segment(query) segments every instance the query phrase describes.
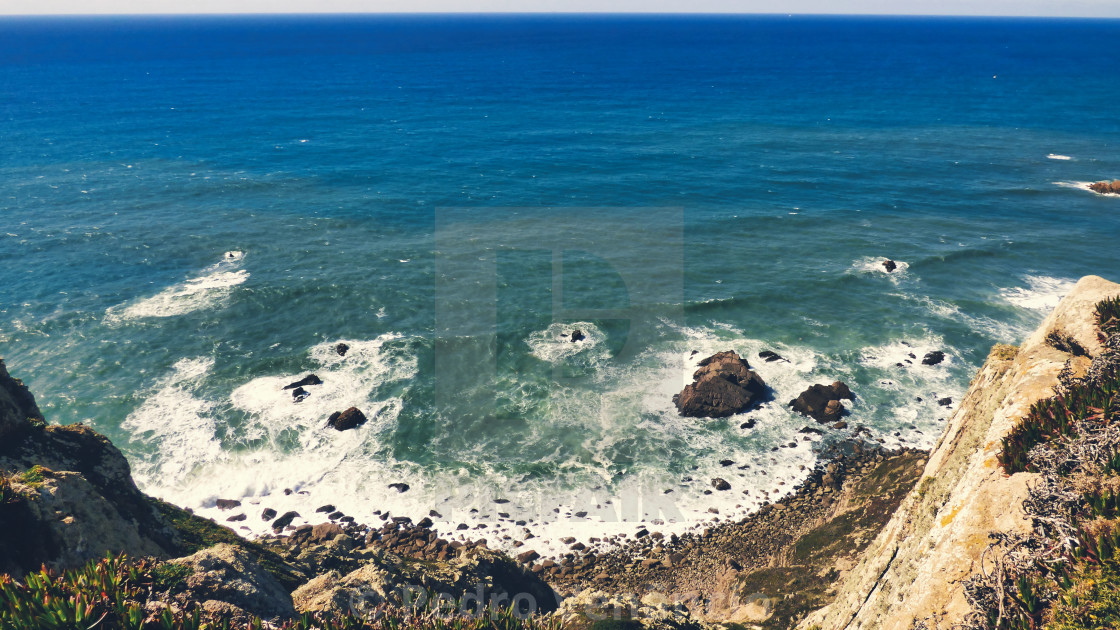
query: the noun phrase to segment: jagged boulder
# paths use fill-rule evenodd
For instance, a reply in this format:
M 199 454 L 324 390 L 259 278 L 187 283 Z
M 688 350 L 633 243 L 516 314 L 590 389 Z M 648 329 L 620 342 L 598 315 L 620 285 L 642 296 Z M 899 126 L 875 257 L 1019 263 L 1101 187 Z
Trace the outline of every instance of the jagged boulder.
M 896 270 L 897 266 L 896 262 L 890 259 L 885 259 L 881 264 L 888 273 L 892 272 Z
M 854 395 L 845 383 L 837 381 L 829 385 L 816 384 L 811 386 L 796 398 L 790 401 L 789 405 L 796 411 L 821 423 L 832 423 L 837 422 L 845 410 L 840 400 L 854 400 Z
M 291 597 L 281 583 L 242 548 L 223 543 L 170 562 L 188 567 L 192 572 L 184 579 L 183 584 L 190 599 L 202 602 L 205 609 L 228 611 L 228 606 L 264 618 L 289 617 L 295 615 Z
M 733 351 L 724 351 L 702 360 L 699 364 L 700 368 L 693 374 L 694 382 L 688 385 L 673 399 L 680 414 L 689 417 L 726 417 L 749 409 L 755 405 L 766 395 L 767 387 L 759 375 L 751 370 L 749 364 Z
M 1100 181 L 1090 184 L 1089 188 L 1096 192 L 1104 194 L 1116 194 L 1120 195 L 1120 180 L 1114 180 L 1110 182 L 1106 181 Z
M 328 418 L 327 425 L 339 431 L 343 431 L 355 428 L 366 423 L 367 419 L 363 413 L 355 407 L 351 407 L 341 412 L 335 412 Z

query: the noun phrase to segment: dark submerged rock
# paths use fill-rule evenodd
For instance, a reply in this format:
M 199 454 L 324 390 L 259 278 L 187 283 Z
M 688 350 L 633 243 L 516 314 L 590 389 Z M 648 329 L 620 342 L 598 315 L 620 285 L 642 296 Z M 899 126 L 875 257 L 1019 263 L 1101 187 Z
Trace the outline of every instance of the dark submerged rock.
M 575 343 L 576 342 L 584 340 L 586 338 L 584 333 L 581 330 L 577 329 L 571 333 L 571 342 Z
M 345 356 L 350 348 L 348 344 L 339 342 L 335 347 L 336 353 L 340 356 Z
M 388 484 L 388 487 L 395 489 L 400 493 L 406 492 L 411 488 L 408 484 L 401 482 L 394 483 Z
M 293 402 L 301 402 L 309 396 L 309 392 L 302 387 L 298 387 L 292 390 Z
M 882 265 L 888 273 L 892 272 L 897 269 L 897 265 L 894 260 L 889 259 L 885 259 L 882 263 Z
M 322 380 L 315 374 L 309 374 L 303 378 L 287 385 L 282 388 L 285 390 L 294 389 L 309 385 L 318 385 L 322 384 Z
M 724 351 L 700 361 L 700 368 L 694 374 L 694 383 L 688 385 L 673 399 L 681 415 L 691 417 L 726 417 L 753 407 L 766 395 L 767 387 L 758 374 L 750 370 L 749 364 L 733 351 Z
M 763 350 L 758 353 L 759 358 L 763 359 L 767 362 L 783 361 L 788 363 L 789 361 L 780 355 L 772 351 L 768 350 Z

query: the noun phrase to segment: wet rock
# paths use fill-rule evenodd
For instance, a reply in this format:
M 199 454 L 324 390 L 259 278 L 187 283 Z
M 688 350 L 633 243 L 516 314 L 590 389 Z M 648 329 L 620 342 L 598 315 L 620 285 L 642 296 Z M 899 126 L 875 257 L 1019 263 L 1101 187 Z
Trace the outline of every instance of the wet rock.
M 694 382 L 686 386 L 673 400 L 680 414 L 689 417 L 726 417 L 746 410 L 756 405 L 767 393 L 766 385 L 758 374 L 750 370 L 748 363 L 733 351 L 724 351 L 700 361 L 700 368 L 693 374 Z
M 320 507 L 316 509 L 316 513 L 327 513 L 334 512 L 336 508 L 334 505 L 327 504 Z
M 1116 194 L 1120 195 L 1120 180 L 1114 180 L 1110 182 L 1106 181 L 1100 181 L 1090 184 L 1089 188 L 1095 192 L 1103 194 Z
M 924 365 L 931 365 L 929 366 L 940 364 L 944 360 L 945 356 L 944 352 L 940 351 L 931 351 L 924 356 L 921 362 Z
M 574 343 L 584 340 L 586 338 L 584 334 L 581 330 L 577 329 L 571 333 L 570 341 Z
M 334 348 L 336 353 L 340 356 L 345 356 L 351 347 L 348 344 L 340 342 Z
M 231 516 L 226 519 L 227 522 L 238 522 L 245 521 L 248 517 L 243 513 Z
M 942 398 L 937 401 L 940 406 L 950 406 L 953 402 L 951 397 L 944 397 L 946 398 Z
M 398 482 L 396 483 L 387 484 L 389 488 L 396 489 L 399 493 L 403 493 L 408 491 L 411 487 L 406 483 Z
M 310 385 L 318 385 L 322 384 L 322 380 L 315 374 L 310 374 L 295 382 L 289 384 L 283 387 L 284 390 L 294 389 Z
M 726 459 L 720 461 L 721 466 L 725 467 L 730 466 L 734 464 L 734 461 Z
M 896 262 L 890 259 L 885 259 L 881 264 L 885 269 L 888 273 L 892 272 L 896 270 L 897 266 Z
M 753 429 L 756 424 L 756 420 L 750 419 L 740 425 L 740 429 Z
M 731 485 L 725 480 L 721 478 L 712 478 L 711 483 L 712 487 L 720 491 L 725 491 L 731 489 Z
M 290 525 L 294 519 L 300 516 L 298 512 L 294 511 L 288 511 L 273 522 L 271 526 L 274 531 L 279 531 Z
M 366 416 L 354 406 L 341 412 L 335 412 L 328 418 L 327 425 L 339 431 L 349 430 L 365 424 L 367 420 Z
M 540 558 L 540 555 L 534 550 L 530 550 L 517 555 L 517 560 L 524 564 L 530 563 Z
M 216 505 L 219 510 L 227 510 L 235 508 L 240 506 L 241 502 L 239 500 L 221 499 L 216 500 Z
M 767 362 L 783 361 L 788 363 L 789 361 L 783 357 L 772 351 L 768 350 L 763 350 L 758 353 L 759 358 L 763 359 Z
M 276 517 L 277 511 L 271 508 L 265 508 L 262 513 L 261 518 L 265 521 L 270 521 Z
M 301 402 L 310 395 L 303 387 L 298 387 L 292 390 L 292 395 L 294 402 Z
M 840 401 L 844 399 L 853 400 L 854 396 L 846 384 L 837 381 L 830 385 L 815 384 L 808 388 L 797 398 L 790 401 L 789 405 L 796 411 L 821 423 L 836 423 L 845 410 Z

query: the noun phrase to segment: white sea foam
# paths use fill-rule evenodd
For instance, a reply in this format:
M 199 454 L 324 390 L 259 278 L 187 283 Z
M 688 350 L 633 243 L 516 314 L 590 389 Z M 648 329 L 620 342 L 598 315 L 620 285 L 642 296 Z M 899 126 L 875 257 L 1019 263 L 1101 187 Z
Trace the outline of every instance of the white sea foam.
M 244 259 L 244 252 L 230 251 L 224 254 L 221 261 L 205 269 L 198 275 L 183 282 L 169 287 L 151 297 L 137 301 L 112 307 L 108 310 L 106 319 L 109 323 L 147 318 L 173 317 L 219 306 L 229 297 L 235 287 L 245 282 L 250 274 L 239 266 Z
M 895 260 L 896 270 L 888 272 L 883 263 L 888 259 L 884 257 L 874 257 L 868 256 L 859 258 L 852 263 L 849 269 L 849 273 L 881 275 L 888 277 L 896 286 L 903 279 L 909 276 L 908 270 L 909 262 Z
M 158 449 L 139 462 L 134 462 L 134 474 L 141 485 L 156 484 L 165 479 L 187 479 L 198 467 L 222 458 L 222 448 L 215 436 L 214 404 L 195 396 L 195 389 L 213 367 L 214 361 L 208 358 L 181 359 L 173 366 L 171 374 L 160 381 L 140 406 L 126 417 L 121 427 L 131 432 L 132 439 Z
M 963 322 L 971 329 L 982 333 L 991 338 L 1002 342 L 1017 343 L 1034 329 L 1034 324 L 1024 323 L 1017 324 L 980 315 L 974 315 L 963 312 L 959 307 L 946 301 L 934 299 L 928 296 L 892 292 L 891 296 L 918 303 L 934 316 L 956 322 Z
M 544 330 L 532 333 L 525 341 L 530 348 L 531 354 L 541 360 L 553 363 L 557 363 L 577 354 L 584 353 L 591 354 L 604 338 L 604 333 L 591 322 L 574 322 L 572 323 L 554 323 Z M 584 339 L 574 342 L 570 339 L 574 330 L 582 331 Z
M 817 460 L 813 448 L 823 438 L 797 431 L 818 424 L 791 411 L 785 403 L 810 385 L 898 371 L 894 364 L 906 346 L 901 342 L 863 351 L 858 358 L 825 356 L 806 346 L 769 343 L 752 338 L 730 323 L 692 329 L 663 321 L 668 341 L 623 362 L 593 360 L 589 387 L 556 387 L 542 416 L 528 415 L 525 443 L 539 444 L 557 431 L 581 438 L 586 457 L 541 458 L 558 466 L 550 475 L 528 477 L 504 465 L 486 466 L 488 452 L 463 452 L 462 460 L 484 463 L 469 469 L 443 469 L 395 459 L 392 439 L 400 421 L 400 400 L 381 392 L 394 383 L 405 386 L 417 368 L 408 351 L 389 348 L 400 340 L 393 334 L 370 341 L 350 341 L 346 356 L 338 356 L 335 341 L 311 347 L 307 371 L 254 379 L 235 389 L 227 401 L 197 402 L 203 413 L 218 405 L 235 408 L 248 417 L 247 447 L 204 462 L 187 483 L 161 475 L 148 478 L 148 488 L 220 521 L 243 512 L 249 519 L 235 525 L 246 536 L 271 531 L 259 515 L 264 508 L 301 513 L 295 524 L 326 520 L 316 509 L 327 503 L 367 524 L 379 524 L 376 510 L 418 519 L 432 514 L 439 534 L 452 539 L 486 538 L 492 547 L 507 548 L 525 536 L 520 520 L 535 535 L 526 548 L 553 555 L 565 550 L 561 537 L 574 536 L 582 541 L 633 533 L 641 526 L 667 534 L 697 531 L 720 521 L 736 520 L 792 491 Z M 947 384 L 958 355 L 946 347 L 944 365 L 913 367 L 887 385 L 866 385 L 849 404 L 852 425 L 867 424 L 887 446 L 919 446 L 936 436 L 936 414 L 945 412 L 934 403 L 903 405 L 885 426 L 872 420 L 878 409 L 916 395 L 957 395 Z M 690 381 L 700 359 L 728 348 L 738 351 L 775 391 L 775 399 L 754 410 L 726 419 L 681 418 L 671 397 Z M 561 344 L 581 346 L 558 338 L 565 328 L 579 326 L 594 344 L 603 339 L 601 330 L 582 322 L 532 333 L 530 347 L 554 361 L 563 361 Z M 337 432 L 323 427 L 327 413 L 353 405 L 363 410 L 371 421 L 357 431 Z M 305 388 L 311 395 L 297 404 L 282 387 L 314 371 L 325 383 Z M 244 504 L 235 512 L 222 512 L 215 507 L 216 498 L 240 499 Z M 757 357 L 760 350 L 773 350 L 788 360 L 767 363 Z M 909 348 L 941 347 L 939 338 L 915 340 Z M 662 463 L 682 461 L 683 456 L 694 463 L 674 472 Z M 711 480 L 724 478 L 733 489 L 714 492 Z M 403 494 L 387 487 L 398 480 L 412 486 Z M 627 452 L 640 457 L 630 466 L 618 465 Z M 604 344 L 586 346 L 582 352 L 607 353 Z M 750 430 L 738 426 L 748 419 L 756 423 Z
M 1072 159 L 1070 156 L 1052 153 L 1045 156 L 1049 159 L 1056 160 L 1060 160 L 1067 161 Z
M 999 294 L 1004 300 L 1016 306 L 1027 309 L 1046 312 L 1053 310 L 1064 296 L 1070 292 L 1076 283 L 1075 280 L 1043 276 L 1025 276 L 1023 279 L 1027 285 L 1026 287 L 1013 287 L 1000 289 Z
M 206 401 L 193 396 L 183 384 L 206 375 L 188 365 L 176 365 L 176 371 L 125 425 L 139 439 L 159 446 L 146 474 L 138 477 L 145 489 L 219 519 L 228 516 L 215 508 L 216 498 L 240 499 L 248 505 L 264 502 L 277 509 L 294 509 L 311 518 L 315 510 L 305 502 L 329 498 L 373 522 L 372 510 L 361 511 L 356 505 L 380 504 L 378 498 L 388 498 L 387 480 L 412 480 L 420 473 L 401 474 L 380 454 L 384 429 L 394 424 L 401 405 L 399 397 L 377 394 L 378 387 L 414 376 L 416 359 L 399 352 L 386 352 L 385 345 L 401 338 L 390 333 L 373 340 L 337 340 L 316 345 L 309 350 L 311 369 L 298 373 L 257 378 L 234 389 L 227 400 Z M 222 451 L 214 440 L 212 409 L 233 407 L 247 418 L 238 436 Z M 360 430 L 339 432 L 325 426 L 330 413 L 355 406 L 370 419 Z M 309 395 L 298 403 L 284 387 L 309 373 L 316 373 L 324 383 L 304 386 Z M 160 423 L 175 427 L 191 416 L 198 418 L 198 430 L 161 429 Z M 257 520 L 243 524 L 243 533 L 263 533 L 269 523 Z M 344 357 L 335 350 L 340 341 L 350 346 Z M 186 477 L 182 460 L 190 461 L 194 474 Z M 313 487 L 316 495 L 302 493 Z

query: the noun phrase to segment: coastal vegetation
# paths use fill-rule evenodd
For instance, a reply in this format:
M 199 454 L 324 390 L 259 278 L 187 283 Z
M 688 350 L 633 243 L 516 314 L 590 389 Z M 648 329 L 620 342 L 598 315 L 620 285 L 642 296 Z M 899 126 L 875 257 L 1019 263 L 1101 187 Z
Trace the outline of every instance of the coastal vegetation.
M 228 630 L 233 628 L 291 630 L 557 630 L 562 626 L 555 620 L 536 616 L 522 616 L 511 608 L 493 608 L 476 615 L 452 614 L 437 604 L 442 601 L 432 597 L 420 608 L 384 605 L 360 615 L 306 613 L 292 619 L 271 621 L 255 616 L 234 617 L 206 610 L 198 604 L 186 607 L 167 604 L 190 571 L 181 565 L 147 559 L 133 560 L 121 555 L 90 562 L 79 568 L 61 572 L 44 568 L 19 580 L 0 574 L 0 626 L 8 630 L 72 630 L 76 628 L 95 628 L 107 630 Z
M 1063 368 L 1053 395 L 1032 405 L 1026 417 L 1003 439 L 998 461 L 1007 473 L 1031 472 L 1040 476 L 1023 507 L 1033 526 L 1027 535 L 995 535 L 979 572 L 964 584 L 966 593 L 976 609 L 969 627 L 990 630 L 1073 630 L 1120 627 L 1120 296 L 1097 303 L 1095 317 L 1102 349 L 1082 376 L 1075 376 L 1070 362 Z

